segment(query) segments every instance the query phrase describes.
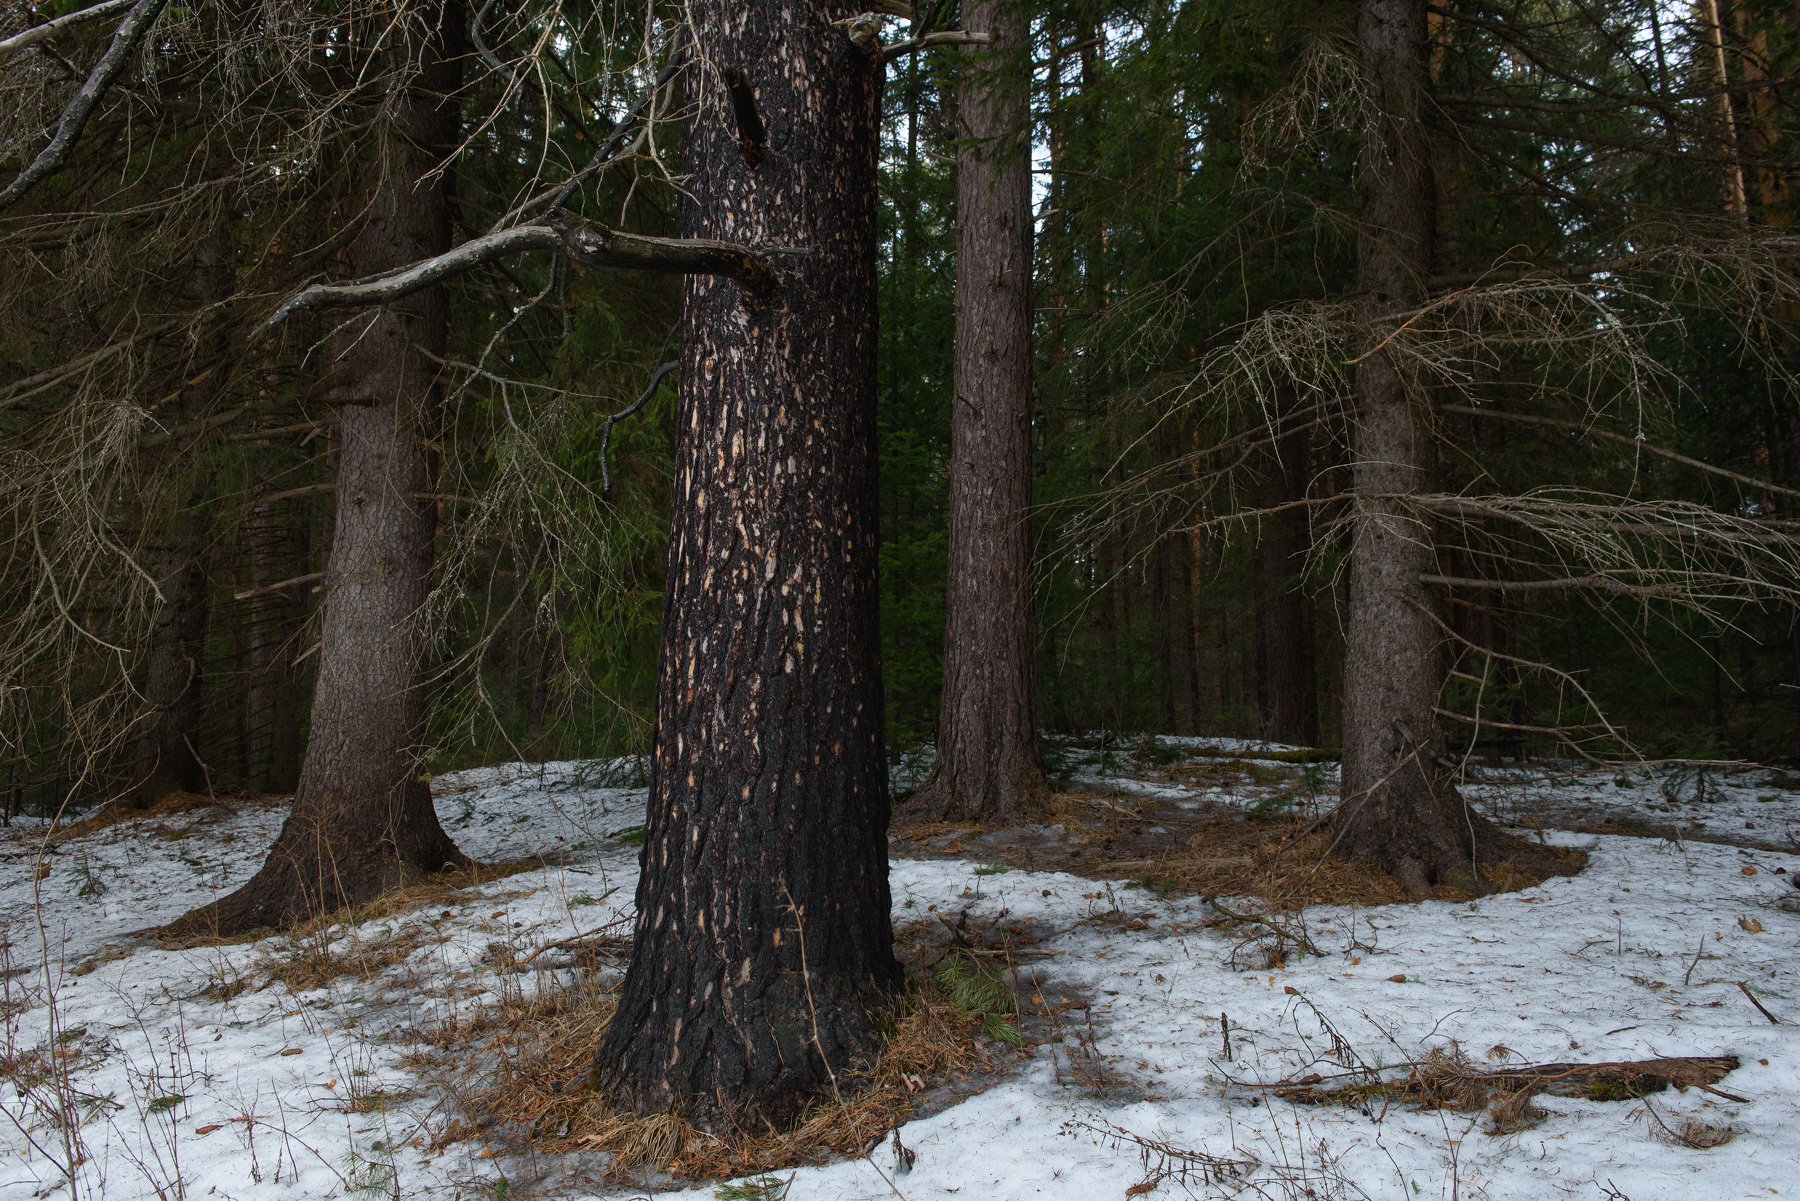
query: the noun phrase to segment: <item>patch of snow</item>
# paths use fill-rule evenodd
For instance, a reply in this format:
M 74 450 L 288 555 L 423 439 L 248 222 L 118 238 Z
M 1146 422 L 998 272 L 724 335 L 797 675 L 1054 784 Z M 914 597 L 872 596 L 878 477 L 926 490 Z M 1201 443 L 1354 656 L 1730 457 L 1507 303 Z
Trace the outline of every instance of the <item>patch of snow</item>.
M 996 1200 L 1117 1196 L 1145 1175 L 1135 1137 L 1250 1162 L 1256 1180 L 1307 1178 L 1322 1196 L 1406 1197 L 1510 1199 L 1748 1197 L 1789 1195 L 1800 1116 L 1800 916 L 1778 907 L 1800 862 L 1782 848 L 1543 829 L 1544 841 L 1590 851 L 1582 875 L 1473 902 L 1306 910 L 1295 916 L 1323 953 L 1257 972 L 1229 966 L 1242 935 L 1218 928 L 1204 903 L 1058 873 L 992 870 L 965 860 L 896 860 L 891 868 L 896 921 L 939 913 L 977 923 L 1030 920 L 1040 940 L 1018 983 L 1027 997 L 1038 980 L 1075 988 L 1091 1008 L 1063 1015 L 1063 1035 L 989 1090 L 901 1129 L 917 1163 L 903 1176 L 885 1144 L 865 1160 L 794 1169 L 794 1201 L 975 1196 Z M 539 856 L 543 865 L 455 893 L 423 909 L 309 936 L 178 952 L 138 944 L 130 935 L 231 889 L 255 871 L 284 814 L 270 805 L 206 809 L 120 825 L 49 846 L 27 827 L 0 844 L 0 1023 L 7 1074 L 0 1087 L 0 1198 L 68 1197 L 70 1172 L 82 1197 L 297 1198 L 399 1194 L 416 1201 L 493 1197 L 506 1163 L 465 1142 L 431 1155 L 424 1136 L 457 1114 L 408 1056 L 417 1030 L 555 981 L 554 973 L 507 973 L 504 962 L 630 917 L 638 849 L 616 835 L 643 822 L 644 790 L 595 765 L 567 763 L 464 771 L 435 781 L 439 815 L 464 850 L 488 862 Z M 1534 1129 L 1494 1138 L 1473 1113 L 1290 1105 L 1261 1086 L 1304 1074 L 1401 1063 L 1454 1041 L 1472 1059 L 1498 1064 L 1735 1053 L 1743 1064 L 1720 1084 L 1747 1104 L 1695 1091 L 1653 1099 L 1672 1123 L 1688 1115 L 1738 1132 L 1727 1146 L 1702 1152 L 1656 1140 L 1633 1104 L 1544 1097 L 1550 1116 Z M 1470 791 L 1488 810 L 1528 828 L 1632 819 L 1669 802 L 1667 777 L 1560 767 L 1483 769 Z M 1800 798 L 1776 776 L 1723 775 L 1701 797 L 1674 797 L 1680 827 L 1781 836 L 1800 825 Z M 388 967 L 300 988 L 269 982 L 271 966 L 359 948 L 399 948 Z M 1254 799 L 1252 790 L 1151 781 L 1136 769 L 1104 786 L 1158 796 Z M 1773 1025 L 1745 998 L 1745 986 L 1787 1024 Z M 709 1184 L 668 1195 L 712 1198 Z M 56 1047 L 60 1073 L 37 1073 Z M 1233 752 L 1261 745 L 1205 739 Z

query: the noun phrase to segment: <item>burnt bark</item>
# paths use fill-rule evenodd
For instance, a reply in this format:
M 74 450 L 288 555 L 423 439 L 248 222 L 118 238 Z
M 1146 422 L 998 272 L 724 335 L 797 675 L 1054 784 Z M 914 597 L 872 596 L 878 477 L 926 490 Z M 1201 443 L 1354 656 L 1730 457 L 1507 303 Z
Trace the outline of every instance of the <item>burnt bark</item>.
M 1361 214 L 1358 254 L 1360 353 L 1355 372 L 1351 446 L 1354 517 L 1344 681 L 1342 804 L 1337 816 L 1339 854 L 1372 857 L 1414 895 L 1430 895 L 1439 883 L 1479 888 L 1484 864 L 1522 853 L 1525 847 L 1468 807 L 1454 787 L 1435 710 L 1445 677 L 1440 595 L 1420 578 L 1436 572 L 1435 531 L 1409 500 L 1433 489 L 1435 454 L 1426 387 L 1399 342 L 1401 314 L 1423 298 L 1431 267 L 1436 202 L 1428 134 L 1429 66 L 1426 0 L 1364 0 L 1358 26 L 1365 121 L 1358 171 Z
M 262 869 L 238 891 L 179 919 L 170 932 L 229 934 L 284 927 L 417 881 L 433 871 L 465 862 L 437 821 L 428 784 L 420 777 L 428 641 L 420 619 L 431 585 L 436 515 L 430 495 L 436 466 L 429 444 L 437 435 L 442 400 L 433 356 L 442 357 L 447 329 L 447 304 L 441 288 L 429 288 L 395 303 L 337 335 L 334 401 L 339 407 L 336 517 L 326 572 L 319 662 L 309 739 L 292 810 Z M 455 145 L 457 64 L 447 45 L 458 19 L 440 2 L 412 10 L 397 5 L 377 63 L 386 94 L 362 169 L 365 191 L 355 208 L 363 221 L 347 252 L 347 274 L 367 275 L 443 251 L 450 243 L 449 199 L 443 176 L 427 177 Z
M 877 1022 L 901 976 L 892 952 L 885 831 L 888 815 L 877 627 L 875 164 L 880 63 L 831 24 L 862 11 L 854 2 L 697 0 L 688 10 L 700 62 L 739 69 L 768 136 L 761 156 L 742 154 L 732 92 L 718 69 L 688 71 L 686 234 L 809 252 L 774 256 L 781 291 L 773 303 L 760 302 L 726 278 L 690 277 L 684 291 L 677 459 L 647 823 L 634 949 L 618 1008 L 595 1059 L 595 1079 L 624 1107 L 674 1111 L 711 1130 L 784 1122 L 878 1050 Z
M 202 669 L 208 625 L 206 551 L 211 528 L 206 475 L 184 460 L 189 450 L 177 439 L 164 439 L 148 452 L 144 470 L 152 488 L 168 487 L 174 507 L 146 536 L 142 560 L 159 593 L 148 634 L 141 693 L 147 711 L 130 741 L 128 781 L 114 803 L 145 809 L 176 792 L 203 792 L 208 786 L 207 772 L 198 752 L 203 704 Z M 164 427 L 175 428 L 202 414 L 215 397 L 226 370 L 224 337 L 216 317 L 201 317 L 213 327 L 196 344 L 208 353 L 190 358 L 173 404 L 157 416 Z M 189 265 L 188 300 L 201 313 L 229 299 L 234 282 L 229 237 L 219 228 L 199 241 Z
M 1002 0 L 975 0 L 962 13 L 965 30 L 993 33 L 991 45 L 965 50 L 958 105 L 963 137 L 958 158 L 955 372 L 950 473 L 947 629 L 934 767 L 907 807 L 912 813 L 941 820 L 974 821 L 1012 818 L 1040 806 L 1050 792 L 1038 756 L 1034 677 L 1035 645 L 1030 582 L 1032 230 L 1030 187 L 1028 92 L 1022 48 L 1026 34 L 1024 16 Z

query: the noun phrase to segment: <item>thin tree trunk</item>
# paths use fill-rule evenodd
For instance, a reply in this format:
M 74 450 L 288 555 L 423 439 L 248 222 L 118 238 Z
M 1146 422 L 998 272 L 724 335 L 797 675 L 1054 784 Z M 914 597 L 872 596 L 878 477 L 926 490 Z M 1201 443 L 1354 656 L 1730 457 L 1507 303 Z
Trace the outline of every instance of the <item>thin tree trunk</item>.
M 1342 854 L 1373 857 L 1413 895 L 1429 895 L 1439 882 L 1479 887 L 1482 864 L 1524 848 L 1465 804 L 1451 783 L 1435 711 L 1444 678 L 1438 596 L 1420 577 L 1435 573 L 1434 532 L 1406 499 L 1432 490 L 1436 460 L 1424 386 L 1404 354 L 1393 346 L 1401 312 L 1420 301 L 1430 269 L 1435 200 L 1428 132 L 1428 48 L 1425 0 L 1365 0 L 1358 23 L 1366 117 L 1358 169 L 1361 215 L 1358 261 L 1362 352 L 1356 365 L 1351 447 L 1354 518 L 1344 690 L 1344 753 L 1337 847 Z
M 180 482 L 183 448 L 178 439 L 161 443 L 146 466 L 153 485 L 168 484 L 176 506 L 171 514 L 150 514 L 149 520 L 161 523 L 148 539 L 143 561 L 161 596 L 150 628 L 142 692 L 149 711 L 132 743 L 130 780 L 117 802 L 133 808 L 147 808 L 174 792 L 200 792 L 208 787 L 207 771 L 198 754 L 203 706 L 202 669 L 207 631 L 207 575 L 204 551 L 212 527 L 207 500 L 210 489 L 204 471 Z M 197 311 L 227 301 L 234 285 L 229 238 L 221 228 L 203 238 L 190 263 L 189 298 Z M 175 403 L 161 418 L 171 428 L 201 414 L 217 393 L 226 371 L 223 340 L 216 333 L 205 341 L 215 359 L 190 363 Z
M 303 537 L 281 501 L 257 500 L 244 526 L 251 564 L 251 586 L 254 591 L 248 602 L 248 652 L 250 675 L 244 703 L 251 785 L 267 792 L 288 793 L 296 787 L 299 768 L 299 687 L 292 661 L 295 651 L 292 642 L 303 605 L 303 592 L 273 586 L 306 574 Z
M 1723 21 L 1718 0 L 1700 0 L 1699 9 L 1710 57 L 1718 88 L 1715 105 L 1719 130 L 1718 137 L 1724 148 L 1723 191 L 1728 215 L 1739 222 L 1747 221 L 1749 216 L 1747 180 L 1743 160 L 1743 150 L 1736 113 L 1731 94 L 1732 81 L 1727 58 Z
M 1263 503 L 1276 510 L 1265 520 L 1259 550 L 1263 585 L 1268 589 L 1265 618 L 1266 702 L 1264 712 L 1264 737 L 1280 742 L 1314 747 L 1319 739 L 1318 694 L 1311 604 L 1302 581 L 1311 540 L 1306 509 L 1292 503 L 1305 496 L 1310 472 L 1308 433 L 1303 429 L 1278 438 Z
M 945 658 L 934 767 L 907 808 L 939 820 L 973 821 L 1007 819 L 1037 808 L 1050 792 L 1038 757 L 1034 682 L 1035 645 L 1030 582 L 1032 230 L 1024 15 L 1002 0 L 974 0 L 963 12 L 964 28 L 994 35 L 990 46 L 965 52 L 958 107 L 964 127 L 958 163 L 958 265 L 949 522 L 949 561 Z
M 293 808 L 262 869 L 238 891 L 179 920 L 172 932 L 234 934 L 257 928 L 281 928 L 417 881 L 432 871 L 466 862 L 437 822 L 428 784 L 420 777 L 428 639 L 420 621 L 431 586 L 436 518 L 431 492 L 436 462 L 427 444 L 437 436 L 442 404 L 433 359 L 443 354 L 448 310 L 443 290 L 434 287 L 358 320 L 340 338 L 333 400 L 340 405 L 335 532 L 327 562 L 321 648 L 310 735 Z M 449 201 L 443 177 L 426 178 L 455 145 L 458 68 L 445 43 L 456 36 L 458 16 L 441 3 L 394 8 L 378 62 L 389 92 L 366 164 L 367 196 L 346 269 L 362 276 L 444 251 L 450 243 Z
M 807 250 L 777 259 L 782 295 L 759 307 L 723 278 L 690 277 L 684 291 L 677 461 L 647 825 L 633 953 L 617 1010 L 596 1057 L 595 1077 L 618 1103 L 641 1110 L 671 1110 L 712 1131 L 786 1121 L 878 1048 L 878 1023 L 901 976 L 892 952 L 885 832 L 888 813 L 877 625 L 876 345 L 876 139 L 881 63 L 831 24 L 863 11 L 851 2 L 697 0 L 688 9 L 700 70 L 690 71 L 684 234 Z
M 567 595 L 559 591 L 552 600 L 552 616 L 548 627 L 537 632 L 530 642 L 534 651 L 525 732 L 527 746 L 535 753 L 542 753 L 539 746 L 549 721 L 566 716 L 566 690 L 563 683 L 567 668 L 567 637 L 561 620 L 569 607 Z

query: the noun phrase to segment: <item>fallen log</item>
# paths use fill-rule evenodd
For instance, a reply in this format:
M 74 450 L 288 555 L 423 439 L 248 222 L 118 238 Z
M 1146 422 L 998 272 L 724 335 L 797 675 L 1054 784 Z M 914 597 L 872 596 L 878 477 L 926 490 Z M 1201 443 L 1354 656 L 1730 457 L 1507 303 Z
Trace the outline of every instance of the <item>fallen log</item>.
M 1739 1066 L 1738 1056 L 1694 1057 L 1665 1057 L 1641 1060 L 1586 1063 L 1551 1063 L 1492 1069 L 1475 1069 L 1457 1055 L 1442 1054 L 1413 1065 L 1404 1077 L 1358 1080 L 1352 1083 L 1330 1084 L 1317 1075 L 1279 1083 L 1271 1090 L 1281 1098 L 1303 1104 L 1359 1103 L 1378 1096 L 1404 1100 L 1427 1106 L 1478 1110 L 1497 1099 L 1545 1094 L 1601 1101 L 1633 1100 L 1672 1088 L 1694 1088 L 1733 1102 L 1744 1103 L 1749 1099 L 1716 1087 L 1718 1081 Z

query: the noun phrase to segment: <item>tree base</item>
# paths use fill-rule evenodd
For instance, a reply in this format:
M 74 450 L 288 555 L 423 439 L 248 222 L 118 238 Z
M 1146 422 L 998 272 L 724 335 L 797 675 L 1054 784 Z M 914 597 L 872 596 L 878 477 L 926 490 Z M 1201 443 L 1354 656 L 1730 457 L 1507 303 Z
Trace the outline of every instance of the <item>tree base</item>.
M 638 1114 L 670 1113 L 713 1135 L 763 1134 L 792 1127 L 812 1104 L 838 1095 L 872 1067 L 882 1048 L 881 1023 L 891 1010 L 897 988 L 843 978 L 831 981 L 796 974 L 782 976 L 750 996 L 725 989 L 717 1004 L 690 1007 L 684 1014 L 657 1005 L 632 1005 L 628 995 L 610 1023 L 594 1060 L 593 1083 L 617 1109 Z
M 376 833 L 360 829 L 355 817 L 332 813 L 329 801 L 308 805 L 298 801 L 259 872 L 234 892 L 188 913 L 155 931 L 158 937 L 173 940 L 235 938 L 260 930 L 285 930 L 326 915 L 369 902 L 389 892 L 423 882 L 439 872 L 471 866 L 474 862 L 460 852 L 438 824 L 426 787 L 420 784 L 406 802 L 408 819 Z
M 1033 755 L 1028 761 L 1022 757 L 1008 770 L 983 771 L 980 779 L 969 779 L 969 774 L 946 771 L 941 762 L 935 765 L 922 785 L 896 807 L 896 818 L 908 822 L 947 822 L 1010 825 L 1038 820 L 1047 816 L 1051 787 Z
M 1433 899 L 1445 891 L 1461 895 L 1480 895 L 1517 888 L 1552 876 L 1573 874 L 1580 866 L 1549 848 L 1510 834 L 1468 805 L 1454 788 L 1446 784 L 1426 795 L 1409 797 L 1403 806 L 1392 792 L 1375 803 L 1341 807 L 1330 819 L 1337 830 L 1331 853 L 1340 859 L 1370 859 L 1393 877 L 1412 899 Z

